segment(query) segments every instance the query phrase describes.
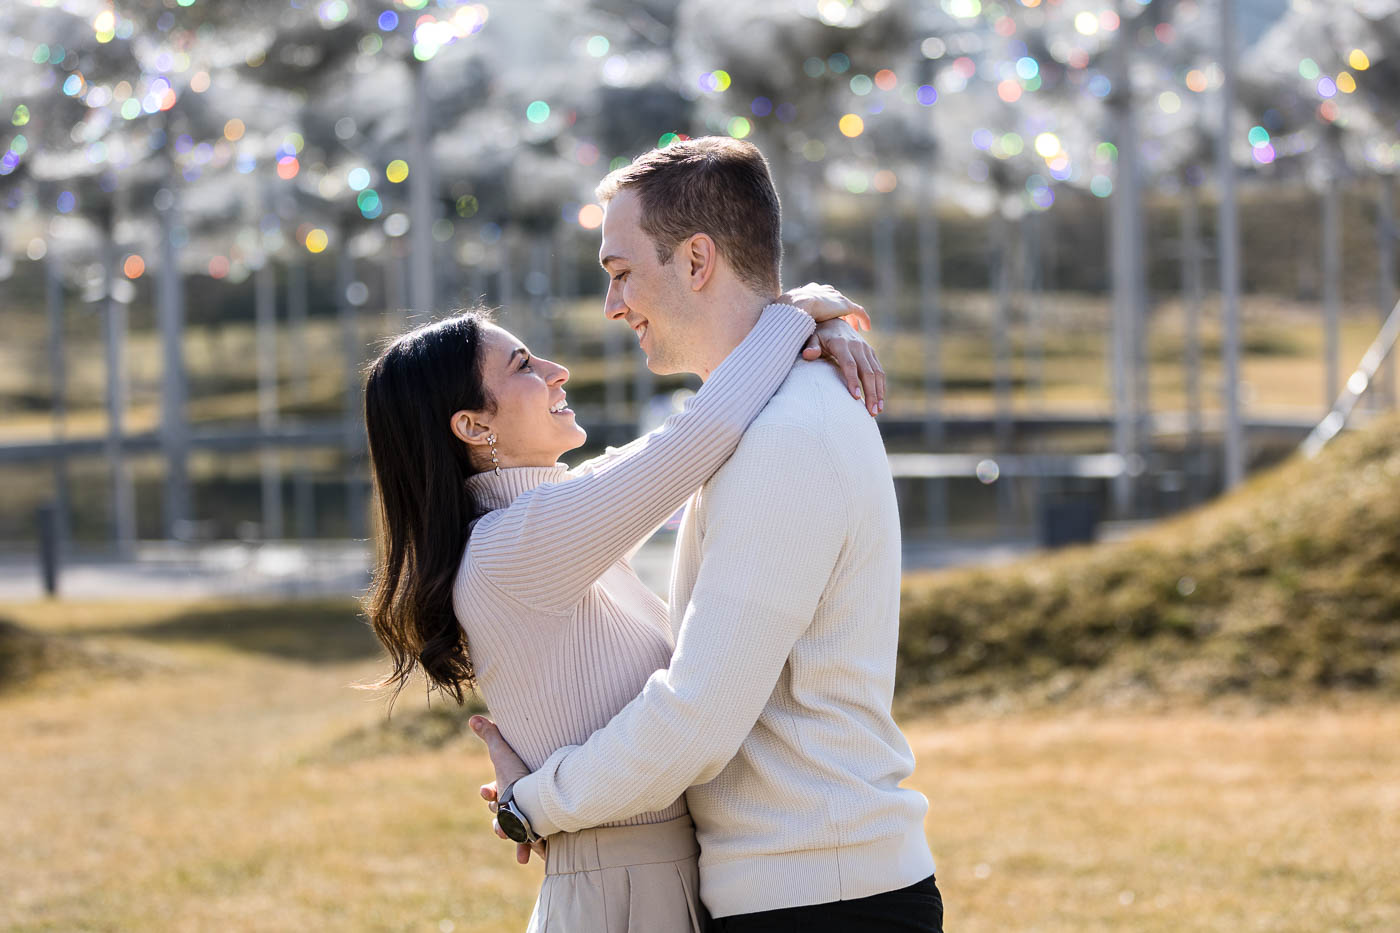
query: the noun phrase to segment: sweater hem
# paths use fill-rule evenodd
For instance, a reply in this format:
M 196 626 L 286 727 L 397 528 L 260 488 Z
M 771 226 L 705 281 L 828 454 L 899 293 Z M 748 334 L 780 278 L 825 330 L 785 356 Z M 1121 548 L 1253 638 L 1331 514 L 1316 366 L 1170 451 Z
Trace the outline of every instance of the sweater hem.
M 701 855 L 701 899 L 714 918 L 857 899 L 896 890 L 923 880 L 935 872 L 935 865 L 921 826 L 915 826 L 901 834 L 858 845 L 782 853 L 767 853 L 710 863 Z

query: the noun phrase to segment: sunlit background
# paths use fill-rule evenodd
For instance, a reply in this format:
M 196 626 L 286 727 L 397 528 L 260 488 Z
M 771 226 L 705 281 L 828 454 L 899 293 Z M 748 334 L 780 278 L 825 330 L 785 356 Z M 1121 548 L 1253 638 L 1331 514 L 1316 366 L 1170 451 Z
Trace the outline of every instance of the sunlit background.
M 0 796 L 0 929 L 406 930 L 481 933 L 524 929 L 540 872 L 513 866 L 474 799 L 488 768 L 458 709 L 425 703 L 416 682 L 387 721 L 382 696 L 349 689 L 386 672 L 354 599 L 368 582 L 374 516 L 361 417 L 361 370 L 384 339 L 421 320 L 483 300 L 538 353 L 569 365 L 569 396 L 594 452 L 660 423 L 699 383 L 649 374 L 629 332 L 603 319 L 595 184 L 611 169 L 680 138 L 716 133 L 754 141 L 768 157 L 784 203 L 784 284 L 830 281 L 870 308 L 890 394 L 880 420 L 900 500 L 905 569 L 895 711 L 919 762 L 910 783 L 935 802 L 926 825 L 951 928 L 965 933 L 1400 930 L 1400 742 L 1400 418 L 1396 408 L 1396 174 L 1400 169 L 1400 0 L 156 0 L 0 1 Z M 634 561 L 647 583 L 663 590 L 675 532 L 664 528 Z
M 1400 161 L 1400 43 L 1394 3 L 1029 0 L 502 3 L 21 0 L 0 11 L 0 146 L 0 281 L 7 320 L 0 383 L 4 542 L 16 577 L 42 538 L 68 559 L 97 554 L 170 560 L 189 555 L 300 580 L 359 572 L 363 547 L 275 545 L 366 539 L 369 513 L 358 373 L 380 339 L 425 316 L 484 300 L 538 352 L 572 366 L 571 397 L 595 444 L 618 442 L 659 421 L 694 384 L 652 378 L 621 328 L 603 326 L 594 184 L 643 150 L 689 136 L 717 133 L 755 141 L 770 159 L 785 204 L 785 282 L 830 281 L 870 306 L 892 387 L 883 426 L 899 480 L 911 565 L 939 565 L 1093 536 L 1199 502 L 1291 450 L 1333 406 L 1394 302 L 1393 176 Z M 1362 409 L 1394 403 L 1383 371 Z

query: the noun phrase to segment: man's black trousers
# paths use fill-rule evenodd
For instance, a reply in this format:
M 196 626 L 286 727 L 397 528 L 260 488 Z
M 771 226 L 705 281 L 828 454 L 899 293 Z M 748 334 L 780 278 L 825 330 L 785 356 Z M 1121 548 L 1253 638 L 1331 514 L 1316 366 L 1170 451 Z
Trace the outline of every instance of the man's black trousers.
M 929 877 L 908 887 L 859 899 L 730 916 L 713 921 L 715 933 L 850 933 L 942 933 L 943 904 L 934 876 Z

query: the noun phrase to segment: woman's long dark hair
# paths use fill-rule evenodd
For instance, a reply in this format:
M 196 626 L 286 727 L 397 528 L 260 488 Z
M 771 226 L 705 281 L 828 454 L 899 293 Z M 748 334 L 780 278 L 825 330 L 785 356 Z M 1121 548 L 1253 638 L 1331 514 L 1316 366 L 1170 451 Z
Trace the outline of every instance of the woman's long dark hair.
M 418 666 L 425 673 L 430 691 L 435 688 L 464 703 L 463 688 L 474 689 L 475 679 L 466 636 L 453 611 L 452 588 L 469 534 L 469 524 L 480 512 L 464 481 L 475 471 L 466 444 L 450 433 L 449 420 L 457 410 L 489 410 L 494 406 L 482 379 L 484 310 L 475 309 L 418 327 L 394 340 L 369 367 L 365 391 L 365 421 L 375 490 L 379 505 L 378 562 L 365 603 L 371 627 L 389 654 L 394 670 L 376 686 L 393 688 L 391 704 Z

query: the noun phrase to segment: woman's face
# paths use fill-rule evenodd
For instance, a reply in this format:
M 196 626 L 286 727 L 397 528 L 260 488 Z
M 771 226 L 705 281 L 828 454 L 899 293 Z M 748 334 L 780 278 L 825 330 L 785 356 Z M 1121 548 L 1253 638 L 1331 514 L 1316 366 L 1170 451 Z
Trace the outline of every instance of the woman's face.
M 495 411 L 481 414 L 497 438 L 499 466 L 553 466 L 565 452 L 583 445 L 588 435 L 576 424 L 574 412 L 566 407 L 564 386 L 570 374 L 562 365 L 532 355 L 520 340 L 500 327 L 485 323 L 482 327 L 483 347 L 482 376 L 486 389 L 495 402 Z

